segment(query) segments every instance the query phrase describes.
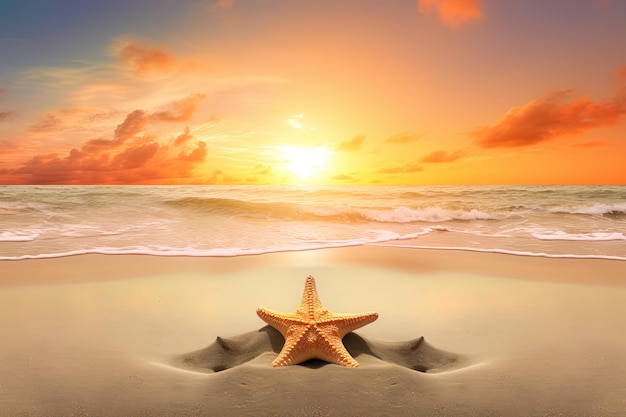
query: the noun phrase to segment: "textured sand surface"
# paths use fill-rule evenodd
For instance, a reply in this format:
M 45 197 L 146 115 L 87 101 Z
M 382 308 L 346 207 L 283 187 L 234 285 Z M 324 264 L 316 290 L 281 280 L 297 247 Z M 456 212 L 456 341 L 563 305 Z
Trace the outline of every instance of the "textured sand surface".
M 626 336 L 622 326 L 626 313 L 626 263 L 618 261 L 530 258 L 492 254 L 371 247 L 350 248 L 221 259 L 132 256 L 81 256 L 71 258 L 0 263 L 0 307 L 0 416 L 354 416 L 626 416 Z M 361 365 L 353 369 L 317 361 L 281 368 L 270 366 L 281 346 L 282 337 L 256 317 L 256 307 L 265 306 L 281 311 L 294 311 L 300 300 L 303 278 L 314 274 L 324 305 L 335 312 L 378 311 L 380 319 L 345 337 L 343 342 Z

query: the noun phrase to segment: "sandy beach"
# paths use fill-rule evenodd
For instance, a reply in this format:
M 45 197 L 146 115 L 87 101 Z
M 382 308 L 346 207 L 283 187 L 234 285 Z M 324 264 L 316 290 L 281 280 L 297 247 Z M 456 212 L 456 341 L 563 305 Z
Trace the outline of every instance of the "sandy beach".
M 366 246 L 226 258 L 86 255 L 51 259 L 0 262 L 0 334 L 0 416 L 9 416 L 437 416 L 622 416 L 626 414 L 626 336 L 623 321 L 626 316 L 626 261 L 590 259 L 560 259 L 458 251 Z M 313 361 L 281 369 L 270 365 L 283 343 L 282 337 L 258 318 L 254 311 L 261 306 L 288 313 L 298 307 L 306 275 L 315 276 L 322 303 L 334 313 L 379 312 L 378 320 L 345 337 L 344 344 L 361 365 L 354 369 Z

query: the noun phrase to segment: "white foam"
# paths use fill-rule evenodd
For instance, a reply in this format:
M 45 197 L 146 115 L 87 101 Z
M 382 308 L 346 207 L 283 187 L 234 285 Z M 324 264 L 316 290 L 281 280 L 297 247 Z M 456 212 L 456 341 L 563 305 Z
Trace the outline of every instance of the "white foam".
M 626 203 L 597 203 L 592 205 L 583 207 L 555 206 L 548 209 L 549 212 L 556 213 L 561 213 L 580 214 L 600 216 L 613 213 L 621 213 L 626 214 Z
M 421 209 L 414 209 L 402 206 L 390 210 L 372 209 L 359 209 L 358 213 L 368 219 L 381 222 L 405 223 L 421 221 L 422 222 L 443 222 L 455 220 L 488 220 L 497 219 L 494 215 L 474 209 L 470 210 L 451 210 L 433 206 L 428 207 Z
M 602 232 L 580 233 L 567 233 L 563 231 L 555 231 L 553 232 L 546 232 L 542 233 L 536 232 L 531 233 L 532 236 L 541 240 L 558 240 L 581 241 L 603 241 L 626 240 L 626 235 L 618 232 Z
M 0 242 L 23 242 L 32 241 L 38 238 L 40 234 L 34 233 L 16 233 L 8 231 L 3 231 L 5 232 L 0 232 Z
M 493 248 L 454 247 L 450 246 L 438 246 L 416 245 L 381 244 L 374 244 L 371 246 L 396 247 L 416 249 L 426 249 L 443 250 L 462 251 L 492 253 L 505 254 L 519 256 L 555 258 L 578 259 L 594 259 L 617 260 L 626 261 L 626 256 L 596 255 L 561 254 L 552 254 L 541 252 L 518 251 Z
M 139 246 L 122 248 L 104 247 L 34 255 L 30 254 L 15 256 L 0 256 L 0 260 L 13 260 L 46 259 L 91 254 L 114 255 L 139 255 L 193 257 L 231 257 L 281 252 L 291 252 L 331 248 L 347 247 L 386 242 L 402 238 L 398 234 L 382 230 L 372 230 L 373 237 L 364 237 L 352 239 L 327 241 L 318 241 L 306 245 L 292 246 L 279 246 L 267 248 L 222 248 L 200 249 L 189 246 L 181 248 L 156 245 L 151 247 L 145 246 Z

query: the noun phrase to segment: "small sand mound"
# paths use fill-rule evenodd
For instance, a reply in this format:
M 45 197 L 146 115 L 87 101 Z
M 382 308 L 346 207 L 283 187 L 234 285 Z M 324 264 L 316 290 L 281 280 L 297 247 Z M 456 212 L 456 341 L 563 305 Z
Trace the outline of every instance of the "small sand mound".
M 343 340 L 344 345 L 351 355 L 359 360 L 361 367 L 368 367 L 376 361 L 380 361 L 401 366 L 411 370 L 427 373 L 443 372 L 464 367 L 469 363 L 463 356 L 438 349 L 427 343 L 423 337 L 404 342 L 386 342 L 370 340 L 352 332 L 345 336 Z M 217 337 L 214 343 L 205 348 L 178 356 L 175 360 L 178 366 L 204 373 L 221 372 L 252 361 L 266 352 L 278 354 L 285 340 L 280 333 L 270 326 L 266 326 L 261 329 L 229 338 Z M 310 360 L 298 366 L 317 368 L 327 365 L 324 361 Z

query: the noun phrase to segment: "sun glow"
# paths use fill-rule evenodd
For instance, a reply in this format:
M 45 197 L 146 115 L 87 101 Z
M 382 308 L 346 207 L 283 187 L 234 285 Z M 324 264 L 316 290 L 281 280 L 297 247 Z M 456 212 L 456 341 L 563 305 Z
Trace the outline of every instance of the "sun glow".
M 287 162 L 287 166 L 290 171 L 302 179 L 311 178 L 318 174 L 324 167 L 328 159 L 329 151 L 324 147 L 312 148 L 285 146 L 279 148 L 282 152 Z

